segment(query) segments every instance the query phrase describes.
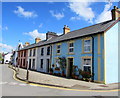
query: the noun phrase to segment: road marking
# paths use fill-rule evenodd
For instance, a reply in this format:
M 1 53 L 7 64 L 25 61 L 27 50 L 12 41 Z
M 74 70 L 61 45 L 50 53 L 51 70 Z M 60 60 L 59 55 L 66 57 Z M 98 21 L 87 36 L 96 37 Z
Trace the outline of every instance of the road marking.
M 120 89 L 108 90 L 87 90 L 73 89 L 65 88 L 59 87 L 49 86 L 37 84 L 32 83 L 28 83 L 31 85 L 36 85 L 37 86 L 51 88 L 56 89 L 65 90 L 78 91 L 82 91 L 86 92 L 84 91 L 89 92 L 116 92 L 120 91 Z M 20 82 L 25 83 L 27 84 L 27 82 L 17 79 L 15 76 L 16 71 L 14 70 L 13 69 L 14 72 L 13 79 Z
M 39 86 L 35 85 L 29 84 L 31 85 L 29 86 L 37 87 Z
M 27 84 L 18 84 L 21 86 L 27 86 Z
M 17 85 L 19 83 L 13 82 L 11 82 L 7 84 L 11 85 Z
M 0 82 L 0 85 L 9 83 L 7 82 Z

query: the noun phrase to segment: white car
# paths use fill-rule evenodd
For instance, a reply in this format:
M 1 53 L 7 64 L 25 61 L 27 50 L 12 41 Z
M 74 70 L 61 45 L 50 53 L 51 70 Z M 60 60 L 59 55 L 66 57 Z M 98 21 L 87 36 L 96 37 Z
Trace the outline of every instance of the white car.
M 6 59 L 5 64 L 9 64 L 9 61 L 7 60 Z

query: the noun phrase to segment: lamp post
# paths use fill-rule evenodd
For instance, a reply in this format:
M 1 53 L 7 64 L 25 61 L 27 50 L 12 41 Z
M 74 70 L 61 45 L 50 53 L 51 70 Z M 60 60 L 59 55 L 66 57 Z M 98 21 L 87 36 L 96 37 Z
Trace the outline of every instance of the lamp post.
M 28 60 L 26 66 L 27 64 L 27 71 L 26 78 L 26 82 L 29 83 L 28 79 L 29 81 L 29 71 Z

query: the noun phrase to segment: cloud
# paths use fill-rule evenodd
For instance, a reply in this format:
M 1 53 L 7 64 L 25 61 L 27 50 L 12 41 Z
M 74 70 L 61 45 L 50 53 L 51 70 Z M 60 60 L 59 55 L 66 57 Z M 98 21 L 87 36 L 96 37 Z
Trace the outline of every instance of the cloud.
M 38 16 L 35 12 L 25 11 L 25 9 L 20 6 L 17 6 L 17 10 L 13 10 L 15 11 L 13 12 L 19 16 L 21 16 L 27 18 L 37 17 Z
M 0 30 L 2 30 L 2 26 L 0 24 Z
M 80 20 L 80 17 L 78 16 L 74 16 L 76 17 L 71 17 L 70 20 Z
M 39 26 L 39 28 L 42 28 L 43 24 L 41 23 Z
M 0 43 L 0 47 L 2 47 L 2 50 L 1 48 L 0 52 L 11 52 L 14 48 L 11 46 L 6 44 Z
M 112 19 L 111 14 L 111 10 L 110 9 L 112 5 L 112 3 L 108 2 L 107 3 L 104 8 L 103 12 L 99 15 L 95 21 L 95 23 L 98 23 L 103 22 L 109 20 L 111 20 Z
M 50 10 L 51 15 L 57 19 L 59 20 L 63 18 L 64 17 L 64 13 L 56 13 L 52 10 Z
M 8 30 L 8 29 L 7 25 L 4 29 L 7 30 Z
M 33 30 L 32 32 L 24 33 L 26 35 L 32 36 L 31 37 L 33 40 L 38 37 L 42 39 L 43 41 L 46 37 L 46 34 L 44 33 L 39 33 L 37 29 Z
M 95 15 L 91 7 L 89 6 L 93 3 L 95 2 L 91 2 L 88 0 L 84 0 L 84 2 L 78 2 L 78 0 L 69 0 L 70 2 L 69 3 L 69 7 L 73 12 L 77 14 L 78 17 L 82 17 L 87 21 L 91 23 L 93 23 L 93 19 L 95 18 Z M 95 1 L 97 0 L 93 0 L 91 1 Z
M 0 30 L 8 30 L 8 27 L 7 26 L 3 27 L 0 25 Z

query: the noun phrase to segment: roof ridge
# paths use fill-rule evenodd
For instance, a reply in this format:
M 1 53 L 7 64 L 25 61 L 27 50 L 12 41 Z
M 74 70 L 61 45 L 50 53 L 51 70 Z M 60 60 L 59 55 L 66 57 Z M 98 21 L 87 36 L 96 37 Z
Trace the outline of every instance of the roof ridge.
M 107 22 L 111 21 L 113 20 L 110 20 L 106 21 L 99 23 L 86 27 L 80 28 L 82 29 L 74 30 L 68 33 L 72 33 L 71 32 L 80 30 L 84 29 L 97 25 Z

